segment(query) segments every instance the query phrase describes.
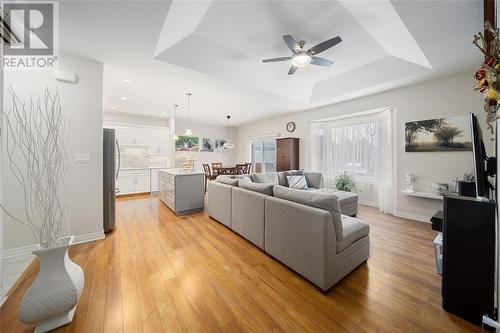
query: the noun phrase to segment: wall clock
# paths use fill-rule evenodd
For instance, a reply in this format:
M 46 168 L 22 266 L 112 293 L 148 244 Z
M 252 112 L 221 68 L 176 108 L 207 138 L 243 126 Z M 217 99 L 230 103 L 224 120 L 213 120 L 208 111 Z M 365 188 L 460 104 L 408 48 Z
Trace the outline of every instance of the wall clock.
M 296 126 L 297 125 L 293 122 L 288 122 L 286 126 L 287 131 L 291 133 L 292 132 L 295 130 Z

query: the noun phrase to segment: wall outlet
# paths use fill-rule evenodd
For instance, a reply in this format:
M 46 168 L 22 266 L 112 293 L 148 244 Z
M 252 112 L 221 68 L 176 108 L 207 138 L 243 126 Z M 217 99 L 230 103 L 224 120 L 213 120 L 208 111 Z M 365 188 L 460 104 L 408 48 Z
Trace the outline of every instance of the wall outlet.
M 77 163 L 82 163 L 86 164 L 90 163 L 90 154 L 74 154 L 74 162 Z

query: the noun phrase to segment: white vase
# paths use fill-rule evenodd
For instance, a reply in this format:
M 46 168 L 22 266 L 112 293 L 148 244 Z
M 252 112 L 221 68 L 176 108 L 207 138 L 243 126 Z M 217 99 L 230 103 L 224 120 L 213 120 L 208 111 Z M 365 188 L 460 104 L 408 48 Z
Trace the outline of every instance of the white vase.
M 64 239 L 66 243 L 63 245 L 46 249 L 40 249 L 32 252 L 39 258 L 40 264 L 40 271 L 34 282 L 24 296 L 19 311 L 19 317 L 20 321 L 26 324 L 37 324 L 35 333 L 47 332 L 58 327 L 68 324 L 72 321 L 76 305 L 83 289 L 84 283 L 84 274 L 82 268 L 72 261 L 69 257 L 68 250 L 73 241 L 74 237 L 72 236 Z

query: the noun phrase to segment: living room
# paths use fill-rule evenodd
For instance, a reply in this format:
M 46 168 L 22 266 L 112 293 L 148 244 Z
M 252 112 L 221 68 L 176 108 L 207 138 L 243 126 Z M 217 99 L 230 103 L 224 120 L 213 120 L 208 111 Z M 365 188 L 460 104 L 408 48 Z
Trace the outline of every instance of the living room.
M 496 163 L 497 52 L 496 1 L 234 1 L 108 1 L 34 2 L 32 7 L 2 2 L 2 129 L 0 261 L 0 332 L 107 332 L 222 331 L 353 332 L 475 332 L 498 329 L 497 298 Z M 34 51 L 45 42 L 53 53 Z M 27 48 L 33 53 L 15 51 Z

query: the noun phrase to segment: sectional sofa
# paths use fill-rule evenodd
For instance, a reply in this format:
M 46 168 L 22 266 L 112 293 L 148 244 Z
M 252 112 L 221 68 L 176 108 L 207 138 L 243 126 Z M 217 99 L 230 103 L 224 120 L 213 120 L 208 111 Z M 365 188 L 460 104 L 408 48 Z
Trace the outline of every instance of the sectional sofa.
M 207 188 L 208 204 L 208 215 L 248 240 L 270 255 L 307 279 L 324 291 L 329 289 L 358 266 L 369 258 L 369 225 L 357 218 L 350 216 L 357 214 L 357 200 L 354 208 L 352 194 L 322 189 L 322 178 L 320 173 L 305 173 L 309 190 L 295 190 L 279 184 L 284 175 L 275 174 L 255 174 L 250 177 L 219 176 L 215 181 L 208 182 Z M 339 197 L 343 197 L 343 208 L 339 203 Z

